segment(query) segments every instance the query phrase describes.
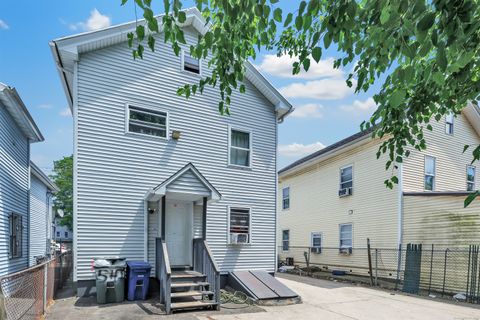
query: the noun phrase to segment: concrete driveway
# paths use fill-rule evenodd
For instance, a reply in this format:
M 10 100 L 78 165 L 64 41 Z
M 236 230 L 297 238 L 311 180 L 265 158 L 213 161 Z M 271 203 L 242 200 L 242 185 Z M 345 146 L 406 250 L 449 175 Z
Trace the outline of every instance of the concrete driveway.
M 280 275 L 280 281 L 302 296 L 303 304 L 277 307 L 262 307 L 267 312 L 263 313 L 232 315 L 212 315 L 201 320 L 234 320 L 292 319 L 353 320 L 378 320 L 382 319 L 389 320 L 404 320 L 408 319 L 429 320 L 480 320 L 480 309 L 476 306 L 436 301 L 429 299 L 401 294 L 391 294 L 390 292 L 324 280 L 306 278 L 290 275 Z
M 391 294 L 390 292 L 324 280 L 307 278 L 290 275 L 281 275 L 279 280 L 301 295 L 303 303 L 295 305 L 267 307 L 250 307 L 235 309 L 223 308 L 221 312 L 212 311 L 179 313 L 172 316 L 164 316 L 156 301 L 141 303 L 126 303 L 115 305 L 100 306 L 73 298 L 57 301 L 50 310 L 47 319 L 71 320 L 100 319 L 151 319 L 159 317 L 169 319 L 233 320 L 292 319 L 296 320 L 309 319 L 334 320 L 354 319 L 361 320 L 397 320 L 411 319 L 426 320 L 480 320 L 480 311 L 479 306 L 456 303 L 451 303 L 401 294 Z M 231 304 L 230 308 L 239 307 Z

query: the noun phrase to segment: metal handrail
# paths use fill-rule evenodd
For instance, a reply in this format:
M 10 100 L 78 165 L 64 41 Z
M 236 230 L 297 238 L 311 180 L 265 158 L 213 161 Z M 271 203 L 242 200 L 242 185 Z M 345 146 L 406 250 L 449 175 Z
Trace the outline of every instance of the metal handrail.
M 156 238 L 156 269 L 157 277 L 160 282 L 160 302 L 165 305 L 165 313 L 170 314 L 171 310 L 171 271 L 169 259 L 168 254 L 167 246 L 165 242 L 162 238 Z

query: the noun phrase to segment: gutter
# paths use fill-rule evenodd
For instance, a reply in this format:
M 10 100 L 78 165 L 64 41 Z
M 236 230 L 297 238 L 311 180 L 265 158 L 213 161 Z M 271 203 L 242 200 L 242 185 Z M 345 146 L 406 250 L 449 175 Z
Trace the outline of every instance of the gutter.
M 64 85 L 68 94 L 70 105 L 73 105 L 73 95 L 71 91 L 71 89 L 68 84 L 67 78 L 65 72 L 64 66 L 59 52 L 58 46 L 55 40 L 52 40 L 51 43 L 53 43 L 54 51 L 57 63 L 57 67 L 59 68 L 62 75 Z

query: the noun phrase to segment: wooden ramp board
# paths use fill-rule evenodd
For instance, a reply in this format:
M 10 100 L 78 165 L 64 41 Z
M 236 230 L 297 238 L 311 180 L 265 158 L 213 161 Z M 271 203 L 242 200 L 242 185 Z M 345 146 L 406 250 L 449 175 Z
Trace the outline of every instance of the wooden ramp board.
M 298 297 L 298 295 L 265 271 L 238 271 L 230 273 L 242 287 L 248 293 L 254 298 L 258 300 L 275 299 L 284 299 Z
M 293 298 L 298 296 L 295 292 L 290 289 L 271 275 L 265 271 L 251 271 L 249 272 L 253 275 L 260 281 L 275 293 L 280 297 L 278 298 Z

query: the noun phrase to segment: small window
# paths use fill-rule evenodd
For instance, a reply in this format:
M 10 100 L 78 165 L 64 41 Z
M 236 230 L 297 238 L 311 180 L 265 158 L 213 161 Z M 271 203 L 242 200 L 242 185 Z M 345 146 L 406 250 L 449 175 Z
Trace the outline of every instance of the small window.
M 251 163 L 251 136 L 250 132 L 231 129 L 230 134 L 230 147 L 229 164 L 232 165 L 246 167 L 250 167 Z
M 468 165 L 467 168 L 466 176 L 467 182 L 467 191 L 474 191 L 475 189 L 475 182 L 476 170 L 475 166 Z
M 17 258 L 22 257 L 22 243 L 23 243 L 22 239 L 23 229 L 22 216 L 18 214 L 12 213 L 9 216 L 9 256 L 12 260 L 12 258 Z
M 56 237 L 59 238 L 60 237 L 60 233 L 58 230 L 56 233 Z
M 452 135 L 454 132 L 454 115 L 455 114 L 451 113 L 447 115 L 446 114 L 445 121 L 445 127 L 446 133 Z
M 65 232 L 64 235 L 65 238 L 68 238 L 68 232 Z
M 288 187 L 282 189 L 282 206 L 283 210 L 285 210 L 289 209 L 290 205 L 290 188 Z
M 160 137 L 167 138 L 167 113 L 133 106 L 128 106 L 128 131 L 130 132 Z
M 340 171 L 340 185 L 339 196 L 345 196 L 350 195 L 352 194 L 353 180 L 353 167 L 351 166 L 346 166 L 348 167 L 341 168 Z
M 250 234 L 250 230 L 251 226 L 250 221 L 250 209 L 246 208 L 230 208 L 229 217 L 229 240 L 231 244 L 245 244 L 250 243 L 251 239 Z
M 424 189 L 428 191 L 433 191 L 435 188 L 435 180 L 436 162 L 434 157 L 429 156 L 425 156 L 424 173 L 425 173 L 424 178 Z
M 319 232 L 312 232 L 311 235 L 311 252 L 314 253 L 321 253 L 322 243 L 322 234 Z
M 185 71 L 191 72 L 196 74 L 200 74 L 201 73 L 200 66 L 200 60 L 193 57 L 189 54 L 184 51 L 183 52 L 183 64 L 182 69 Z
M 283 230 L 282 233 L 282 250 L 284 251 L 288 251 L 289 249 L 289 230 Z
M 340 244 L 340 249 L 351 249 L 352 247 L 353 241 L 352 224 L 341 224 L 340 227 L 340 241 L 339 246 Z

